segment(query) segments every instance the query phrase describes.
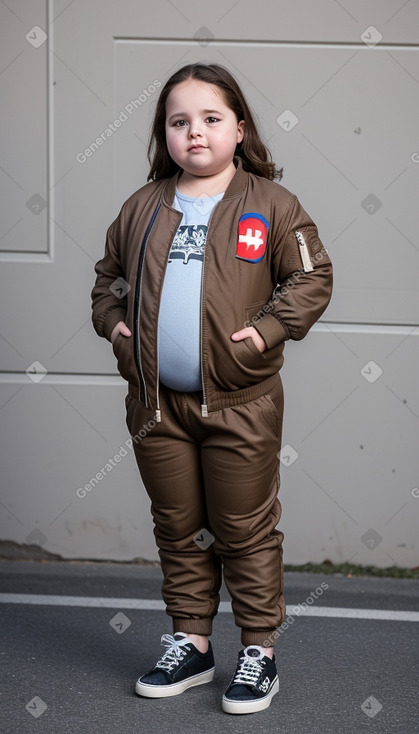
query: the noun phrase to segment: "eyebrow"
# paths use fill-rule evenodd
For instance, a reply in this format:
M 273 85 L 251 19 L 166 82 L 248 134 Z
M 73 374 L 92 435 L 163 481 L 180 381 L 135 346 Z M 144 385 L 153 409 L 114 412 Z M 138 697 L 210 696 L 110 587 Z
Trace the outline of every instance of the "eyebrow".
M 183 112 L 179 112 L 181 113 L 176 113 L 172 115 L 168 118 L 168 122 L 170 122 L 173 118 L 178 117 L 187 117 L 187 113 Z M 205 113 L 206 114 L 211 114 L 215 113 L 219 115 L 222 115 L 223 113 L 217 110 L 216 110 L 205 109 L 201 111 L 201 114 Z

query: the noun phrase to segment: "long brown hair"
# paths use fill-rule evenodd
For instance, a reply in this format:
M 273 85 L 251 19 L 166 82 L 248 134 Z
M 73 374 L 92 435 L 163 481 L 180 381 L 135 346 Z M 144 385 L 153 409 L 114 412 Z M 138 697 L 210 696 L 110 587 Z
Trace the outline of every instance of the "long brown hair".
M 183 67 L 171 76 L 161 90 L 156 107 L 148 146 L 147 157 L 151 168 L 147 180 L 157 180 L 172 176 L 177 173 L 180 168 L 170 156 L 167 148 L 165 131 L 166 115 L 166 100 L 171 90 L 178 84 L 190 78 L 206 82 L 219 88 L 222 92 L 225 103 L 235 114 L 238 122 L 245 120 L 245 127 L 243 140 L 237 144 L 234 155 L 242 159 L 243 169 L 270 180 L 282 178 L 283 168 L 278 171 L 269 151 L 262 141 L 254 121 L 251 111 L 237 82 L 228 70 L 219 64 L 193 63 Z

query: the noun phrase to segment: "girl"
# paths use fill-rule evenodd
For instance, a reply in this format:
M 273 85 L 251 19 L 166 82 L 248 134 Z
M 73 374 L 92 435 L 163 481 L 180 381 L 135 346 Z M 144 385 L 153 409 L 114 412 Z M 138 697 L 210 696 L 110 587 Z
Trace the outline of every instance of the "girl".
M 164 577 L 161 591 L 174 631 L 161 637 L 167 649 L 153 668 L 136 682 L 136 693 L 148 697 L 172 696 L 213 679 L 214 660 L 210 637 L 218 605 L 223 571 L 242 645 L 236 668 L 222 700 L 222 710 L 236 715 L 266 709 L 279 688 L 274 652 L 278 626 L 284 621 L 282 533 L 276 529 L 281 513 L 278 491 L 283 405 L 281 370 L 285 341 L 302 339 L 328 306 L 332 288 L 332 267 L 314 223 L 293 194 L 272 179 L 281 177 L 259 135 L 250 110 L 236 81 L 224 66 L 198 63 L 182 67 L 164 84 L 157 103 L 148 153 L 151 168 L 147 183 L 125 202 L 118 216 L 108 229 L 104 258 L 95 265 L 97 277 L 92 293 L 93 323 L 97 333 L 111 341 L 121 375 L 128 381 L 127 422 L 143 483 L 150 498 L 156 539 Z

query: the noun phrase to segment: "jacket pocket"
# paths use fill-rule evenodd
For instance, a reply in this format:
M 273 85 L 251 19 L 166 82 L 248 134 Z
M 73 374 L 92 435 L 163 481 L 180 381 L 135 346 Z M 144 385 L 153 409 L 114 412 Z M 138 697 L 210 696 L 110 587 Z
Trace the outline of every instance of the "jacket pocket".
M 266 349 L 262 352 L 259 350 L 251 337 L 250 337 L 238 342 L 246 348 L 242 358 L 245 365 L 250 361 L 251 365 L 264 371 L 264 373 L 267 367 L 263 365 L 263 361 L 270 363 L 281 358 L 283 352 L 284 344 L 281 343 L 276 346 L 269 349 Z M 278 370 L 282 365 L 282 361 L 278 366 Z M 246 349 L 250 353 L 250 357 L 246 352 Z
M 252 318 L 263 316 L 266 299 L 248 305 L 242 306 L 240 315 L 236 314 L 228 332 L 224 332 L 217 341 L 217 347 L 213 352 L 213 357 L 209 363 L 209 368 L 212 379 L 219 389 L 231 391 L 250 387 L 270 377 L 279 371 L 283 363 L 283 356 L 284 342 L 261 353 L 250 336 L 238 342 L 231 340 L 231 333 L 254 324 Z
M 138 376 L 134 361 L 133 350 L 133 336 L 128 337 L 119 332 L 114 341 L 112 346 L 114 354 L 117 360 L 117 367 L 121 377 L 131 384 L 138 384 Z
M 236 342 L 226 339 L 223 350 L 218 344 L 217 357 L 213 363 L 213 378 L 218 387 L 228 391 L 246 388 L 256 384 L 278 372 L 283 363 L 283 354 L 284 342 L 261 353 L 250 337 L 243 340 Z

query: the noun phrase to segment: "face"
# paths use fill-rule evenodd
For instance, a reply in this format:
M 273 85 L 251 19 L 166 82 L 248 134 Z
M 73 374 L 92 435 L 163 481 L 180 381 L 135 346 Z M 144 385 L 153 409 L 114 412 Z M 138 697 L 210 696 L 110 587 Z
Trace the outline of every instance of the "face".
M 195 176 L 206 176 L 218 174 L 231 164 L 237 143 L 242 141 L 244 133 L 244 120 L 238 122 L 235 114 L 226 104 L 219 88 L 202 81 L 194 79 L 189 79 L 175 86 L 169 94 L 166 103 L 166 140 L 169 153 L 173 160 L 186 172 Z

